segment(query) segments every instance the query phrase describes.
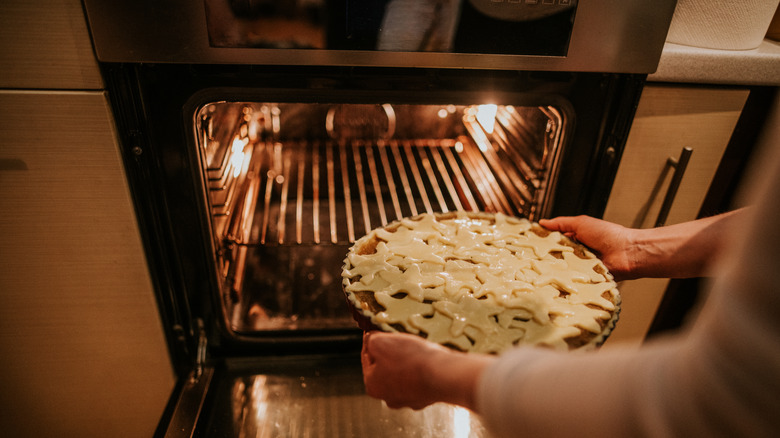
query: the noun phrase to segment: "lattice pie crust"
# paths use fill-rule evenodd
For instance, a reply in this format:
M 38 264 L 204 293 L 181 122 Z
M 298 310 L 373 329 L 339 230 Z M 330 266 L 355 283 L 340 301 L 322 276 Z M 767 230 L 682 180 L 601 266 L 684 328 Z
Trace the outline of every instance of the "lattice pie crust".
M 345 260 L 342 274 L 345 294 L 361 327 L 417 334 L 431 341 L 464 351 L 499 353 L 515 345 L 539 345 L 561 350 L 594 348 L 602 343 L 614 327 L 619 315 L 620 296 L 613 278 L 601 261 L 586 248 L 558 232 L 551 232 L 530 221 L 500 214 L 456 212 L 406 218 L 374 230 L 356 242 Z

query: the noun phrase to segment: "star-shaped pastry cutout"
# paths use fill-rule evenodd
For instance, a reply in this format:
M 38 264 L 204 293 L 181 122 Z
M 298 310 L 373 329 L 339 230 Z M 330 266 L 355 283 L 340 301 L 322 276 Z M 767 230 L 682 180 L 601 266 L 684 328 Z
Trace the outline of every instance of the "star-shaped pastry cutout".
M 423 303 L 412 300 L 400 298 L 395 298 L 386 293 L 375 293 L 374 297 L 378 303 L 384 307 L 385 311 L 375 314 L 375 322 L 381 324 L 402 324 L 406 330 L 412 333 L 418 333 L 417 328 L 409 323 L 411 318 L 426 315 L 430 315 L 434 313 L 433 305 L 427 303 Z
M 491 316 L 496 315 L 502 311 L 503 307 L 491 304 L 488 300 L 479 300 L 469 295 L 464 295 L 459 302 L 445 301 L 433 302 L 434 309 L 452 319 L 452 333 L 457 336 L 463 334 L 464 328 L 468 325 L 478 328 L 491 326 L 497 324 Z
M 470 326 L 465 328 L 465 332 L 468 337 L 473 340 L 474 344 L 471 351 L 482 353 L 499 353 L 507 349 L 522 340 L 525 334 L 525 330 L 520 328 L 501 328 L 497 326 L 479 329 Z
M 605 320 L 610 317 L 609 313 L 601 309 L 588 307 L 584 305 L 577 306 L 575 313 L 571 305 L 564 305 L 564 306 L 553 304 L 550 309 L 550 313 L 554 315 L 556 324 L 560 326 L 576 326 L 593 333 L 598 333 L 602 330 L 599 320 Z
M 377 275 L 390 285 L 380 291 L 393 295 L 398 292 L 406 292 L 410 298 L 422 303 L 425 299 L 425 289 L 432 289 L 440 286 L 444 286 L 444 279 L 436 275 L 432 274 L 422 275 L 419 265 L 411 265 L 404 271 L 396 270 L 380 271 Z
M 549 322 L 549 307 L 555 297 L 559 296 L 559 291 L 549 286 L 546 286 L 527 293 L 517 293 L 511 298 L 501 301 L 501 304 L 508 309 L 518 309 L 530 313 L 533 319 L 539 323 L 543 324 Z
M 577 283 L 572 283 L 573 293 L 567 297 L 570 303 L 576 304 L 595 305 L 607 310 L 612 310 L 616 308 L 613 302 L 601 296 L 604 292 L 611 291 L 616 285 L 612 282 L 604 282 L 602 283 L 593 284 Z
M 542 237 L 534 233 L 527 233 L 515 239 L 512 243 L 517 246 L 531 248 L 537 257 L 541 258 L 547 255 L 552 251 L 571 252 L 575 251 L 572 247 L 560 244 L 564 237 L 558 232 L 554 232 L 550 232 L 547 236 Z
M 534 312 L 523 308 L 516 308 L 514 309 L 507 309 L 497 315 L 498 325 L 503 328 L 522 328 L 522 323 L 529 321 L 534 317 Z
M 365 284 L 369 284 L 374 281 L 374 276 L 380 271 L 389 269 L 394 267 L 388 261 L 393 255 L 389 250 L 385 242 L 379 242 L 376 247 L 375 252 L 371 254 L 364 254 L 350 253 L 348 257 L 349 264 L 353 267 L 345 273 L 350 278 L 361 277 L 360 281 Z
M 563 259 L 568 265 L 569 269 L 589 275 L 589 281 L 594 283 L 612 280 L 607 278 L 602 274 L 596 271 L 596 267 L 599 267 L 602 272 L 608 272 L 606 268 L 600 260 L 594 257 L 592 258 L 582 258 L 572 253 L 563 253 Z
M 415 315 L 410 318 L 410 322 L 413 326 L 427 334 L 426 339 L 432 342 L 443 344 L 451 344 L 465 351 L 471 349 L 471 343 L 467 337 L 461 333 L 456 335 L 452 330 L 452 319 L 440 313 L 435 312 L 432 317 L 425 317 L 421 315 Z

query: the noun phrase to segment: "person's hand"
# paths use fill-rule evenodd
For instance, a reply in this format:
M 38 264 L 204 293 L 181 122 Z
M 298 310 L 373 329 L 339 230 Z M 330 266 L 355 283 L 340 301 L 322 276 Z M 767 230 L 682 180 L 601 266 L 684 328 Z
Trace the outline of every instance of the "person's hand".
M 636 278 L 634 270 L 635 264 L 633 253 L 634 247 L 633 230 L 613 223 L 587 216 L 582 216 L 567 217 L 563 216 L 552 219 L 543 219 L 539 221 L 540 225 L 554 231 L 558 231 L 590 248 L 601 259 L 617 281 Z
M 409 407 L 415 409 L 420 409 L 437 402 L 444 402 L 457 404 L 473 410 L 477 378 L 493 358 L 483 355 L 461 353 L 423 339 L 414 335 L 397 333 L 367 332 L 364 336 L 361 358 L 367 395 L 384 400 L 390 408 Z
M 390 408 L 410 407 L 417 410 L 438 401 L 437 395 L 433 389 L 429 376 L 437 356 L 446 353 L 441 349 L 445 348 L 416 336 L 407 334 L 393 334 L 378 332 L 368 332 L 364 334 L 361 358 L 364 378 L 367 394 L 375 398 L 383 399 Z

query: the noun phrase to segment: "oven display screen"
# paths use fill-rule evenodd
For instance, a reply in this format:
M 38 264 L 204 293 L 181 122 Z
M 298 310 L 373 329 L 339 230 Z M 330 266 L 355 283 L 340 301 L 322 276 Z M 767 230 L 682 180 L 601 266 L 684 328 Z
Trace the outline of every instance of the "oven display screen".
M 472 53 L 566 57 L 578 0 L 204 0 L 210 45 L 214 47 L 233 48 L 357 50 L 365 51 Z

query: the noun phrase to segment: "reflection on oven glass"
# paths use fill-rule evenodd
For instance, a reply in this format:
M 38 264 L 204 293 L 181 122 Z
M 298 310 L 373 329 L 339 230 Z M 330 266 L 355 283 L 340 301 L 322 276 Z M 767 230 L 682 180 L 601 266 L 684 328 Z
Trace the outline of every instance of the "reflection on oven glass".
M 566 56 L 577 0 L 528 1 L 506 0 L 233 0 L 204 0 L 210 44 L 215 47 L 244 47 L 282 49 L 380 50 L 385 51 L 422 52 L 492 53 L 530 55 Z
M 360 369 L 349 364 L 345 366 L 325 368 L 314 366 L 315 371 L 287 372 L 274 372 L 235 377 L 230 384 L 229 392 L 230 402 L 224 403 L 218 400 L 218 406 L 231 406 L 229 434 L 224 436 L 247 437 L 355 437 L 442 437 L 465 438 L 486 437 L 487 433 L 477 417 L 467 410 L 460 407 L 439 403 L 418 411 L 407 409 L 389 409 L 383 402 L 365 395 Z
M 223 283 L 223 300 L 229 328 L 247 335 L 272 330 L 355 329 L 341 290 L 340 268 L 351 244 L 371 230 L 402 218 L 423 213 L 458 211 L 491 211 L 535 219 L 552 202 L 550 185 L 563 142 L 565 119 L 558 108 L 550 106 L 525 106 L 491 103 L 468 105 L 440 105 L 253 102 L 218 102 L 204 105 L 195 116 L 195 128 L 204 170 L 219 265 Z

